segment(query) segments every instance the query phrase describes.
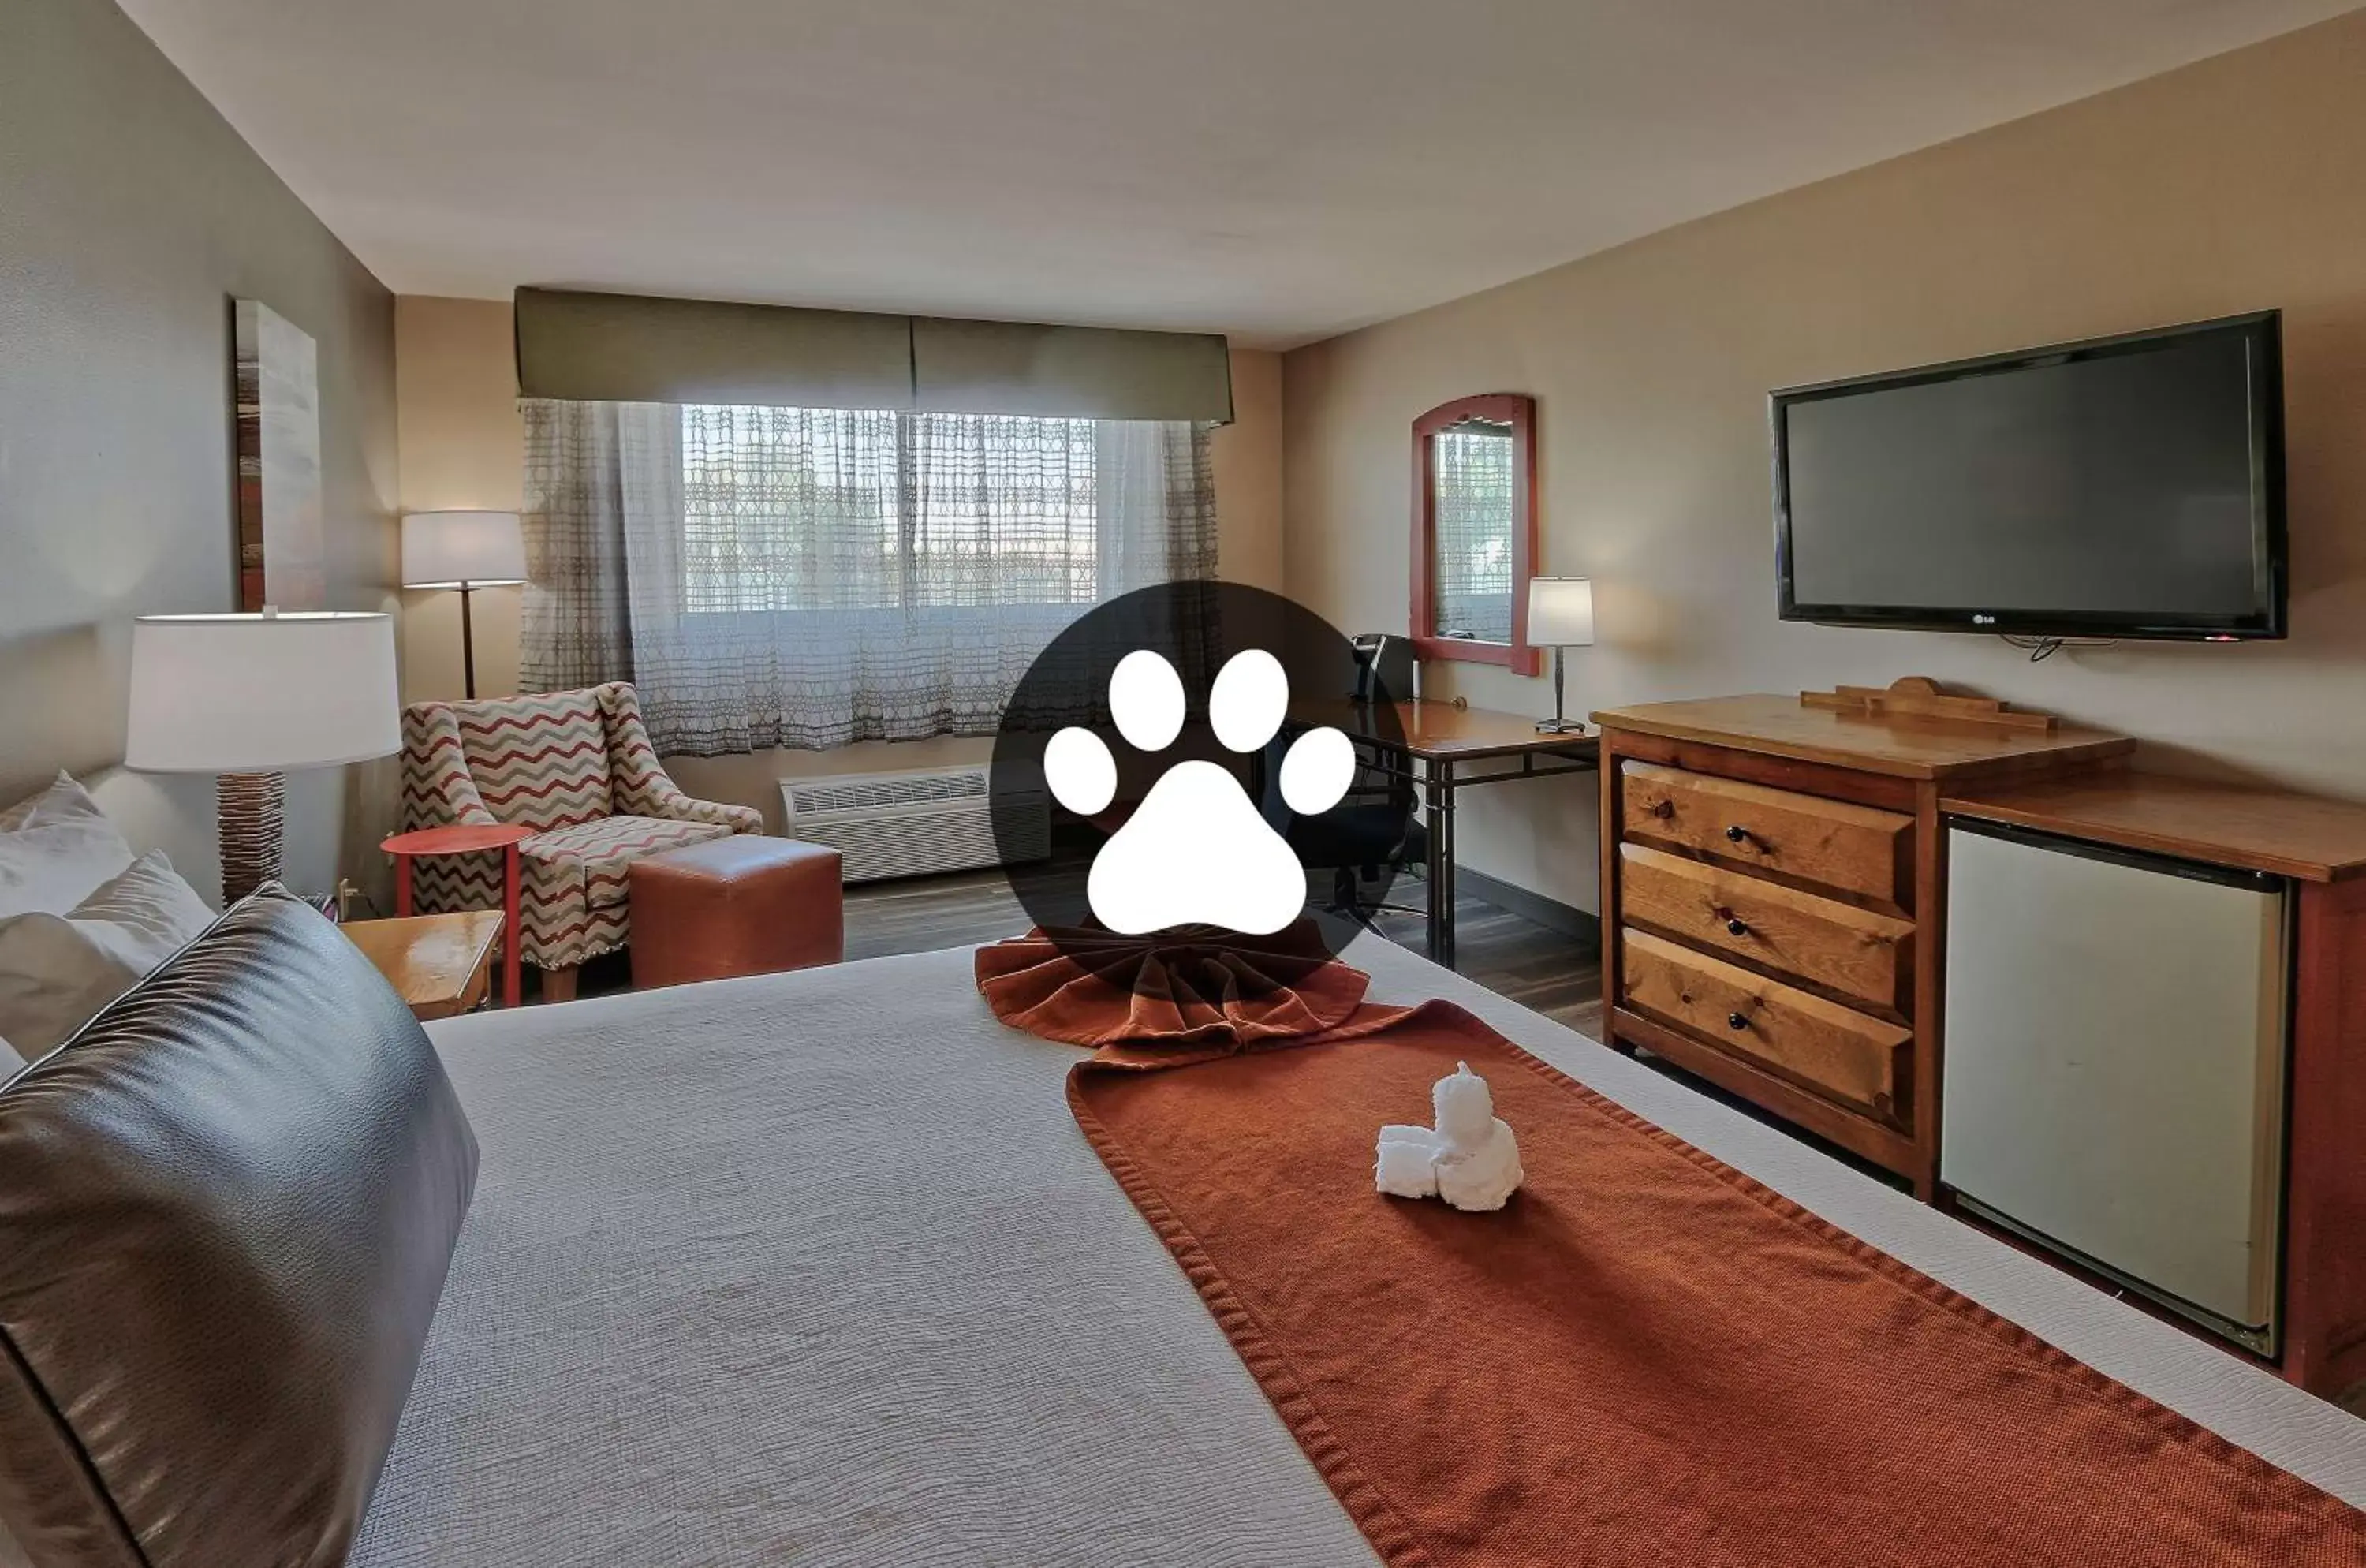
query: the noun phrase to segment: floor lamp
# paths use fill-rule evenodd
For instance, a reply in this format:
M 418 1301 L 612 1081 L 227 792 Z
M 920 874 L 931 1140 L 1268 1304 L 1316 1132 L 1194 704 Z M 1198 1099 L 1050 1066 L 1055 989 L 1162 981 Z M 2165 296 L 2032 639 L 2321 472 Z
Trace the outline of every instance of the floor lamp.
M 280 876 L 287 770 L 340 765 L 391 754 L 400 744 L 392 617 L 385 614 L 278 612 L 267 606 L 261 614 L 142 616 L 133 626 L 126 766 L 136 771 L 216 774 L 223 899 L 226 907 Z
M 477 694 L 473 661 L 472 592 L 479 587 L 519 584 L 526 580 L 520 523 L 516 513 L 483 511 L 439 511 L 407 514 L 401 524 L 401 576 L 405 589 L 455 589 L 460 593 L 465 695 L 472 700 Z
M 1569 646 L 1591 646 L 1594 640 L 1593 592 L 1590 579 L 1579 577 L 1558 578 L 1538 577 L 1530 581 L 1526 636 L 1528 645 L 1554 649 L 1553 680 L 1554 713 L 1552 720 L 1536 724 L 1539 734 L 1583 734 L 1585 724 L 1564 717 L 1565 651 Z

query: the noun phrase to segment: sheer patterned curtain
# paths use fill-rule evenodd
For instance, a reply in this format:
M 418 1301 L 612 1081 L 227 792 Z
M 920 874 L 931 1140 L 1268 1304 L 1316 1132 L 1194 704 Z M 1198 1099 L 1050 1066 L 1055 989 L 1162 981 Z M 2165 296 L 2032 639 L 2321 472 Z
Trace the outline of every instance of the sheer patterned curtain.
M 785 408 L 529 401 L 525 678 L 542 687 L 633 678 L 659 750 L 699 754 L 994 731 L 1014 685 L 1046 643 L 1090 605 L 1148 582 L 1213 576 L 1215 525 L 1205 425 Z

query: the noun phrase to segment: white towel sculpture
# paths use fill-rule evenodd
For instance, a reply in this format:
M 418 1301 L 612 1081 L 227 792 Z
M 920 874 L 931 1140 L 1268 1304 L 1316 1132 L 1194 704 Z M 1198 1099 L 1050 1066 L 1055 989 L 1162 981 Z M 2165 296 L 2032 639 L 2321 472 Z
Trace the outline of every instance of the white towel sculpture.
M 1459 1062 L 1456 1073 L 1437 1081 L 1432 1091 L 1436 1128 L 1391 1124 L 1380 1130 L 1375 1183 L 1381 1193 L 1409 1198 L 1439 1197 L 1453 1208 L 1489 1212 L 1502 1207 L 1524 1179 L 1515 1138 L 1508 1125 L 1493 1114 L 1492 1094 L 1486 1082 Z

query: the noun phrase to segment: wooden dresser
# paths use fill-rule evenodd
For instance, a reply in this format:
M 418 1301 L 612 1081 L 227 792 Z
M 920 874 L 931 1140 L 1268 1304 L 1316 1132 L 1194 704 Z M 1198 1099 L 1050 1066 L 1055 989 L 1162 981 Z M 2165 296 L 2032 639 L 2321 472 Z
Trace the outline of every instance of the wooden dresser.
M 1613 1043 L 1645 1048 L 1909 1179 L 1926 1201 L 1936 1194 L 1944 853 L 1941 798 L 1974 788 L 2056 778 L 2123 759 L 2135 742 L 2103 731 L 1897 720 L 1806 705 L 1796 693 L 1647 705 L 1599 713 L 1605 989 Z

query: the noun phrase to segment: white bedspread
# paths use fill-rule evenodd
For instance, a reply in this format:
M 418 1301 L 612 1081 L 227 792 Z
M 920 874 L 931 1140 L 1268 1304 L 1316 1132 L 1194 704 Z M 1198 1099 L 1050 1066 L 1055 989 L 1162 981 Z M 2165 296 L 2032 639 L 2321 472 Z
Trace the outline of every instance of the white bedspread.
M 360 1568 L 802 1564 L 1220 1565 L 1296 1568 L 1374 1561 L 1170 1258 L 1075 1129 L 1060 1089 L 1076 1052 L 1001 1028 L 976 997 L 966 948 L 772 977 L 456 1020 L 432 1028 L 483 1145 L 480 1184 L 403 1426 L 353 1561 Z M 2366 1503 L 2366 1424 L 1848 1169 L 1783 1135 L 1385 942 L 1368 940 L 1349 953 L 1383 1001 L 1448 996 L 1563 1070 L 2149 1395 L 2354 1503 Z

